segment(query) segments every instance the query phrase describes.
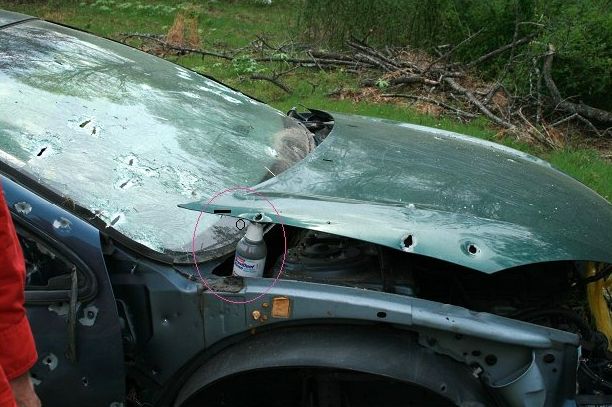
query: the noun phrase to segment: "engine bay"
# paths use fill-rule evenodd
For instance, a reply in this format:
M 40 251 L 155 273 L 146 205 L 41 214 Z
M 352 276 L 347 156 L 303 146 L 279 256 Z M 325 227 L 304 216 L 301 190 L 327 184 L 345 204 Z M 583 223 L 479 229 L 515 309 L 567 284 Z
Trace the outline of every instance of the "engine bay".
M 607 336 L 597 329 L 598 323 L 590 309 L 587 285 L 600 281 L 606 281 L 612 272 L 612 266 L 601 265 L 595 275 L 588 277 L 584 263 L 566 261 L 535 264 L 507 269 L 490 275 L 433 258 L 386 248 L 375 244 L 321 232 L 285 226 L 287 233 L 287 252 L 283 254 L 283 237 L 278 227 L 272 227 L 265 237 L 269 249 L 264 277 L 336 285 L 417 297 L 445 304 L 451 304 L 479 312 L 485 312 L 575 333 L 581 337 L 581 355 L 578 378 L 580 394 L 612 394 L 612 359 Z M 217 268 L 214 273 L 221 276 L 231 276 L 231 263 L 227 261 Z M 600 292 L 603 301 L 609 303 L 608 291 Z

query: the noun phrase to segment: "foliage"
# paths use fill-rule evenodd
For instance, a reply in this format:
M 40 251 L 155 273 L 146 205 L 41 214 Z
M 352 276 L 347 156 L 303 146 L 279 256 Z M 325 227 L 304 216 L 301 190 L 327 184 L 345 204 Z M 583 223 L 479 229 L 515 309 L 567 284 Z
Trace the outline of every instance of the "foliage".
M 473 34 L 479 32 L 467 43 L 455 50 L 454 57 L 464 61 L 469 61 L 512 41 L 515 35 L 520 38 L 531 33 L 536 35 L 526 51 L 514 55 L 514 71 L 505 72 L 508 54 L 503 54 L 480 68 L 490 78 L 503 76 L 506 85 L 523 92 L 528 90 L 528 75 L 533 65 L 533 57 L 537 58 L 545 52 L 549 42 L 557 47 L 557 54 L 553 67 L 553 76 L 562 94 L 567 97 L 578 97 L 591 104 L 605 108 L 612 108 L 612 74 L 612 5 L 610 0 L 433 0 L 425 2 L 417 0 L 304 0 L 304 14 L 301 20 L 310 39 L 340 46 L 350 35 L 378 45 L 397 46 L 411 45 L 433 52 L 436 46 L 446 44 L 448 49 Z
M 107 12 L 111 12 L 115 9 L 119 10 L 134 11 L 146 14 L 154 14 L 169 15 L 182 8 L 181 5 L 174 6 L 162 4 L 151 4 L 141 1 L 136 1 L 132 2 L 128 1 L 125 2 L 116 0 L 96 0 L 92 3 L 82 2 L 78 4 L 83 7 L 90 7 L 99 11 Z
M 573 1 L 563 0 L 542 1 L 537 12 L 544 16 L 543 20 L 547 27 L 540 39 L 542 44 L 553 43 L 557 48 L 557 54 L 553 67 L 553 76 L 563 95 L 567 97 L 580 96 L 588 103 L 595 104 L 607 109 L 612 109 L 612 39 L 612 1 L 578 0 Z
M 255 59 L 251 57 L 246 55 L 242 55 L 237 57 L 232 60 L 233 69 L 236 74 L 240 76 L 250 74 L 262 72 L 266 69 L 258 63 L 257 63 Z
M 363 39 L 367 38 L 379 44 L 392 44 L 403 45 L 407 42 L 423 45 L 431 40 L 439 30 L 441 22 L 441 14 L 428 12 L 428 9 L 438 8 L 450 0 L 431 0 L 426 2 L 415 0 L 305 0 L 302 20 L 308 31 L 309 36 L 315 40 L 322 40 L 336 46 L 341 45 L 343 41 L 351 35 Z
M 383 90 L 388 88 L 389 86 L 389 81 L 386 80 L 382 78 L 377 79 L 377 80 L 375 84 L 379 89 Z
M 560 170 L 569 174 L 583 183 L 589 186 L 600 194 L 609 201 L 612 201 L 612 170 L 612 166 L 600 157 L 597 151 L 589 149 L 567 149 L 549 152 L 542 157 L 549 161 L 552 165 Z

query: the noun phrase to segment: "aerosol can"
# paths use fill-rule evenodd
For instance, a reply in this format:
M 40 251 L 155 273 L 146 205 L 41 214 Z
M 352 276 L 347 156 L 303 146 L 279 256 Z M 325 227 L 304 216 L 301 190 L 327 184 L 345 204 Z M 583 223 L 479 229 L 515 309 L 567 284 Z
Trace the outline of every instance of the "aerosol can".
M 235 255 L 233 270 L 233 276 L 250 277 L 262 277 L 266 261 L 267 249 L 263 236 L 263 226 L 261 223 L 251 222 L 248 226 L 244 237 L 238 242 Z

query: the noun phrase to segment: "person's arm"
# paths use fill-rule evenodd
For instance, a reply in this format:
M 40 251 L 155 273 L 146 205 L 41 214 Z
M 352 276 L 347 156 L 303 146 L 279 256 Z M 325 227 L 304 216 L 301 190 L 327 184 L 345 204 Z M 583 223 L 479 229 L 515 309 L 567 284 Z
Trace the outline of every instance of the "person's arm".
M 2 371 L 0 379 L 0 402 L 3 402 L 3 398 L 8 399 L 6 385 L 7 380 L 12 393 L 19 407 L 32 407 L 40 405 L 30 381 L 29 370 L 35 363 L 37 359 L 37 354 L 30 326 L 26 316 L 24 305 L 25 271 L 25 266 L 22 252 L 0 184 L 0 370 Z
M 4 373 L 1 364 L 0 367 L 0 407 L 16 407 L 16 405 L 11 386 L 10 386 L 8 381 Z

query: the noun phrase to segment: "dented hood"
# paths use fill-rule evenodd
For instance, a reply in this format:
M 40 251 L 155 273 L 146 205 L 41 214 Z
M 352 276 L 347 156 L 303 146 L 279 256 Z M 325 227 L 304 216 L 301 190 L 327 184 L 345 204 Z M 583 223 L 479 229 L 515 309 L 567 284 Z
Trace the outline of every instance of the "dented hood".
M 504 146 L 442 130 L 385 120 L 336 114 L 334 130 L 308 157 L 280 175 L 252 188 L 268 200 L 243 190 L 221 195 L 210 206 L 204 201 L 183 205 L 187 209 L 225 214 L 251 220 L 261 213 L 265 222 L 279 223 L 346 236 L 454 263 L 487 273 L 531 263 L 564 260 L 584 260 L 612 262 L 612 205 L 578 181 L 554 169 L 544 161 Z M 270 203 L 279 211 L 279 217 Z

